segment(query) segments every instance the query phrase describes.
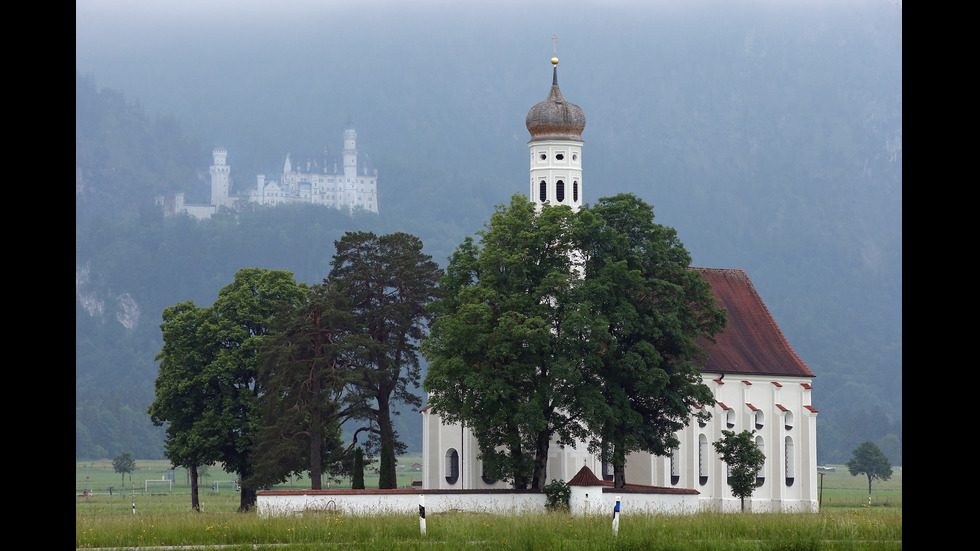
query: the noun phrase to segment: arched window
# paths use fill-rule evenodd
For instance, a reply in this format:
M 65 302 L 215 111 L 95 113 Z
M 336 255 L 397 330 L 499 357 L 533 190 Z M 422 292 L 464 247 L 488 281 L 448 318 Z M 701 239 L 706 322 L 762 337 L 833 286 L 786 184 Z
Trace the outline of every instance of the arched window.
M 546 202 L 547 198 L 547 184 L 545 180 L 541 180 L 539 184 L 539 198 L 541 203 Z
M 760 487 L 764 484 L 766 468 L 764 463 L 762 469 L 758 472 L 757 476 L 756 485 Z M 758 449 L 765 455 L 765 450 L 764 441 L 761 436 L 757 436 L 755 442 Z
M 755 429 L 762 429 L 764 425 L 764 414 L 761 409 L 757 409 L 754 414 L 755 420 Z
M 487 475 L 486 466 L 485 464 L 481 464 L 481 477 L 484 483 L 491 485 L 495 483 L 497 480 Z
M 785 442 L 785 474 L 786 486 L 792 486 L 795 478 L 794 458 L 795 452 L 792 437 L 786 435 Z
M 708 462 L 710 461 L 711 455 L 706 435 L 702 434 L 699 437 L 698 463 L 699 475 L 699 482 L 702 486 L 708 483 Z
M 559 179 L 556 183 L 556 199 L 558 203 L 563 203 L 565 196 L 564 184 L 563 180 Z
M 794 421 L 793 415 L 791 411 L 786 411 L 784 417 L 785 429 L 790 431 L 793 427 Z
M 733 409 L 728 409 L 726 412 L 726 424 L 727 428 L 732 429 L 735 425 L 735 413 Z
M 458 481 L 459 475 L 459 454 L 453 447 L 447 450 L 445 457 L 446 461 L 446 481 L 450 484 L 454 484 Z
M 573 198 L 573 202 L 578 202 L 579 200 L 579 185 L 577 181 L 573 181 L 572 192 Z

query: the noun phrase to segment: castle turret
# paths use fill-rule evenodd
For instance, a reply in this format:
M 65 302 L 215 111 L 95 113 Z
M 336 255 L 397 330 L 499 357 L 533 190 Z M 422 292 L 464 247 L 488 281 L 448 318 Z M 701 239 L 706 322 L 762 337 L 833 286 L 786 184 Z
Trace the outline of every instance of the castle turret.
M 357 183 L 357 164 L 356 131 L 350 123 L 344 133 L 344 147 L 343 154 L 344 176 L 344 189 L 345 201 L 349 209 L 353 209 L 358 202 Z
M 526 126 L 532 138 L 529 142 L 530 156 L 530 199 L 540 206 L 546 203 L 553 205 L 568 205 L 577 211 L 582 205 L 582 141 L 581 134 L 585 126 L 585 115 L 580 107 L 565 100 L 558 86 L 557 72 L 558 56 L 552 58 L 553 70 L 553 81 L 548 97 L 530 109 L 526 117 Z
M 227 156 L 227 151 L 222 147 L 218 147 L 213 150 L 213 164 L 210 168 L 211 180 L 211 204 L 215 206 L 221 206 L 230 205 L 231 201 L 230 194 L 230 166 L 226 164 Z

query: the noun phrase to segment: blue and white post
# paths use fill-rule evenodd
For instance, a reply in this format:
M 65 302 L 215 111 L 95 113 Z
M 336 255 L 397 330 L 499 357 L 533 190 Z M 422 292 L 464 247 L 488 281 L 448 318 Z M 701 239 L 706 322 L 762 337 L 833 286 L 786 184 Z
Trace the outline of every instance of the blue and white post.
M 419 495 L 419 512 L 420 532 L 422 536 L 426 536 L 426 521 L 425 516 L 424 495 Z
M 618 536 L 619 524 L 619 520 L 621 504 L 621 496 L 617 496 L 615 505 L 613 518 L 612 525 L 613 536 L 616 537 Z

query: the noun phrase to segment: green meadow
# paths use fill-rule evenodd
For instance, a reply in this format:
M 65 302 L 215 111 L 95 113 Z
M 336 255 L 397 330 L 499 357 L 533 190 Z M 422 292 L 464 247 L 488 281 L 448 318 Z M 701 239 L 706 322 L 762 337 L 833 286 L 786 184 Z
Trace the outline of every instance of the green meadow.
M 311 514 L 263 518 L 253 513 L 237 513 L 238 495 L 232 484 L 233 477 L 212 466 L 201 484 L 200 496 L 203 512 L 191 513 L 189 489 L 183 469 L 175 471 L 173 485 L 158 483 L 168 472 L 167 461 L 138 461 L 132 476 L 113 473 L 110 461 L 76 462 L 76 548 L 126 548 L 160 546 L 181 546 L 194 549 L 324 549 L 511 549 L 572 550 L 585 549 L 773 550 L 902 549 L 902 469 L 896 467 L 891 481 L 875 481 L 869 506 L 866 478 L 849 476 L 844 467 L 823 475 L 822 506 L 820 513 L 803 514 L 767 513 L 737 514 L 706 513 L 678 516 L 652 515 L 623 515 L 617 537 L 612 535 L 611 515 L 580 517 L 548 512 L 526 515 L 489 515 L 453 512 L 427 514 L 426 535 L 422 536 L 417 514 L 374 516 Z M 409 467 L 420 458 L 401 458 L 398 485 L 409 486 L 422 475 Z M 277 488 L 305 488 L 309 481 L 293 480 Z M 366 487 L 376 487 L 377 477 L 366 476 Z M 347 487 L 349 480 L 334 480 L 331 487 Z

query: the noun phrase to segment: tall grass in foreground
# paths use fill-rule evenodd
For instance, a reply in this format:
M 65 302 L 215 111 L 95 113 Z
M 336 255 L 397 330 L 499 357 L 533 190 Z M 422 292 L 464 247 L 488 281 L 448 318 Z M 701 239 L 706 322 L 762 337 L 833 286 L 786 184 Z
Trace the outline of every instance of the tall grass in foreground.
M 490 515 L 466 513 L 444 513 L 427 516 L 427 535 L 421 537 L 417 515 L 360 516 L 319 514 L 262 518 L 254 514 L 221 513 L 76 516 L 76 548 L 187 545 L 200 549 L 210 545 L 240 546 L 244 549 L 260 549 L 289 544 L 290 549 L 470 549 L 573 550 L 629 549 L 644 550 L 773 550 L 902 549 L 902 510 L 894 508 L 855 508 L 808 514 L 733 514 L 707 513 L 679 516 L 644 515 L 622 516 L 618 538 L 611 535 L 611 516 L 574 517 L 566 514 Z

